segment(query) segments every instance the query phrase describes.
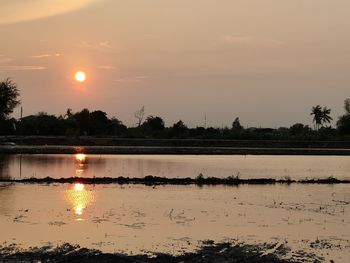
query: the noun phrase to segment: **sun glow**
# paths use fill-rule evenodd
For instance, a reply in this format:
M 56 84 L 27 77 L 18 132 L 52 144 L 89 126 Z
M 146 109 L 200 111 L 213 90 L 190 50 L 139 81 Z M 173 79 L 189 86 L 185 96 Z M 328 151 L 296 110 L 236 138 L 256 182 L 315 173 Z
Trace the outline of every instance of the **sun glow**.
M 79 71 L 75 73 L 75 80 L 79 82 L 84 82 L 86 79 L 86 75 L 83 71 Z

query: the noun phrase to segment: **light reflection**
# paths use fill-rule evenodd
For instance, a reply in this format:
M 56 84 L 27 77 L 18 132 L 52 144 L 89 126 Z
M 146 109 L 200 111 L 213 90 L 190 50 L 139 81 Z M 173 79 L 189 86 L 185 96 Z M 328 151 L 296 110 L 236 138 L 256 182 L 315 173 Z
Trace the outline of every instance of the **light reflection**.
M 79 154 L 75 154 L 75 159 L 76 165 L 75 176 L 78 177 L 82 177 L 84 172 L 87 168 L 87 155 L 82 153 L 77 153 Z
M 71 189 L 67 190 L 66 195 L 67 195 L 67 199 L 71 205 L 73 210 L 75 214 L 79 216 L 83 215 L 84 211 L 94 200 L 94 192 L 89 190 L 85 190 L 85 185 L 81 183 L 75 183 Z M 79 221 L 82 218 L 78 218 Z
M 85 190 L 84 189 L 84 184 L 80 183 L 76 183 L 74 186 L 74 190 L 79 191 Z
M 80 153 L 78 154 L 76 154 L 75 157 L 77 162 L 84 163 L 86 159 L 86 154 Z

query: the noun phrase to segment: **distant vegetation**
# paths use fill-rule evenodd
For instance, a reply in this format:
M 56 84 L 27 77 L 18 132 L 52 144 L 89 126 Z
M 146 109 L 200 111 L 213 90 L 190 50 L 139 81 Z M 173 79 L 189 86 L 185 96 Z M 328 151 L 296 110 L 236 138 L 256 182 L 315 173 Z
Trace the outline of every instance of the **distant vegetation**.
M 311 114 L 313 117 L 314 127 L 312 128 L 299 122 L 289 127 L 281 127 L 276 129 L 270 128 L 259 128 L 251 127 L 245 128 L 242 126 L 238 117 L 234 119 L 230 127 L 217 128 L 215 127 L 202 127 L 190 128 L 181 120 L 167 127 L 164 121 L 160 116 L 147 116 L 144 106 L 134 114 L 136 124 L 135 127 L 127 127 L 118 118 L 108 118 L 106 112 L 99 110 L 92 111 L 85 109 L 77 112 L 67 109 L 66 113 L 59 116 L 51 115 L 45 112 L 40 112 L 35 115 L 26 116 L 21 119 L 16 119 L 10 117 L 16 107 L 20 104 L 19 95 L 19 91 L 16 84 L 10 79 L 6 79 L 0 83 L 0 135 L 51 135 L 76 136 L 114 136 L 122 138 L 176 138 L 185 139 L 189 138 L 208 139 L 252 139 L 267 140 L 271 139 L 278 140 L 329 140 L 350 139 L 350 99 L 346 99 L 344 103 L 345 114 L 339 117 L 335 128 L 330 125 L 333 119 L 331 116 L 331 109 L 317 105 L 311 108 Z

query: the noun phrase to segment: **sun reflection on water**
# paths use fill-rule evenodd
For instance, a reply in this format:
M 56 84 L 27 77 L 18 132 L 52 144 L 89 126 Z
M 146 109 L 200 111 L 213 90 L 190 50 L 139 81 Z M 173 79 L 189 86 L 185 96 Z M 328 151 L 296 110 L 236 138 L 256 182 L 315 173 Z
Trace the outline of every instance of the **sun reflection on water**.
M 82 153 L 78 153 L 80 154 L 75 154 L 75 161 L 76 165 L 75 174 L 76 177 L 82 177 L 84 172 L 87 168 L 87 155 Z
M 81 163 L 85 162 L 86 158 L 86 154 L 80 153 L 75 155 L 76 161 L 80 162 Z
M 68 189 L 66 193 L 67 199 L 71 205 L 74 212 L 77 216 L 82 216 L 84 212 L 84 211 L 94 200 L 94 191 L 88 190 L 85 189 L 85 185 L 81 183 L 75 183 L 71 189 Z M 83 220 L 80 218 L 76 219 L 79 220 Z
M 76 183 L 74 186 L 74 190 L 79 191 L 85 190 L 84 189 L 84 184 L 80 183 Z

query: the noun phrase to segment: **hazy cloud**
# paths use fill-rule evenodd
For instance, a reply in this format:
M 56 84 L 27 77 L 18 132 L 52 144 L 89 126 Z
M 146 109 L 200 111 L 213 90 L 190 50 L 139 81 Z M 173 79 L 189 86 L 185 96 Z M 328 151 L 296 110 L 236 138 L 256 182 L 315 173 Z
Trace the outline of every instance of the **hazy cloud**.
M 221 43 L 234 45 L 259 46 L 283 46 L 285 43 L 282 41 L 274 39 L 266 38 L 261 38 L 250 36 L 243 36 L 223 35 L 225 36 L 221 36 L 220 41 Z
M 152 77 L 145 75 L 141 75 L 143 76 L 137 76 L 136 79 L 149 79 Z
M 108 42 L 110 41 L 103 41 L 96 43 L 92 43 L 85 41 L 84 40 L 81 44 L 82 47 L 99 51 L 104 52 L 112 51 L 114 50 L 113 46 Z
M 126 78 L 121 78 L 114 80 L 117 82 L 140 82 L 147 79 L 149 79 L 152 77 L 145 75 L 141 75 L 143 76 L 138 76 Z
M 98 66 L 99 69 L 108 70 L 112 70 L 116 69 L 116 67 L 108 65 L 102 65 Z
M 7 63 L 13 61 L 13 59 L 11 58 L 5 57 L 1 55 L 0 56 L 0 63 Z
M 43 58 L 54 57 L 58 57 L 62 54 L 57 53 L 55 54 L 45 54 L 37 55 L 29 56 L 32 58 Z
M 1 6 L 0 11 L 0 24 L 7 24 L 20 22 L 38 19 L 52 16 L 62 14 L 76 10 L 86 6 L 92 3 L 102 1 L 102 0 L 41 0 L 25 0 L 27 1 L 19 0 L 1 0 L 0 2 Z
M 0 71 L 25 71 L 38 70 L 42 70 L 46 69 L 45 67 L 41 66 L 25 65 L 27 66 L 10 65 L 6 66 L 0 66 Z

